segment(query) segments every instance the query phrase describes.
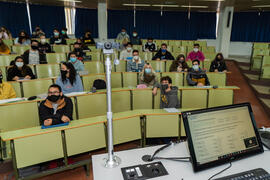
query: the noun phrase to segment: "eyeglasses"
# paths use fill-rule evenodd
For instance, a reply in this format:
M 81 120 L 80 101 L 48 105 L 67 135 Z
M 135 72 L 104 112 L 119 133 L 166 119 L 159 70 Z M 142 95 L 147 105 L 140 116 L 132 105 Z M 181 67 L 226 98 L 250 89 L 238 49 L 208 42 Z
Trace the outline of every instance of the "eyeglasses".
M 58 94 L 61 92 L 55 91 L 53 92 L 48 92 L 49 95 L 53 95 Z

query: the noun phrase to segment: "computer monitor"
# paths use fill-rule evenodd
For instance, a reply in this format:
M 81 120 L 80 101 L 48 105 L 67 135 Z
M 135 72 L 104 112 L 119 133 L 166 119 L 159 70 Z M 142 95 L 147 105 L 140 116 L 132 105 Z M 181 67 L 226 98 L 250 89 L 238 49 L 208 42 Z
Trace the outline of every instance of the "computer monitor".
M 194 171 L 199 171 L 244 157 L 263 152 L 263 148 L 259 134 L 256 125 L 251 107 L 249 103 L 245 103 L 241 104 L 238 104 L 192 111 L 182 112 L 182 115 L 187 137 L 188 144 Z

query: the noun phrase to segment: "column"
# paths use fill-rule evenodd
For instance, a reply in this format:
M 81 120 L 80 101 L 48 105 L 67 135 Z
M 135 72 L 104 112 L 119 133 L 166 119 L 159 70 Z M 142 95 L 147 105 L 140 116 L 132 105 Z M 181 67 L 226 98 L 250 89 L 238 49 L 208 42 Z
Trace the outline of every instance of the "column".
M 217 48 L 218 52 L 222 52 L 224 56 L 224 58 L 228 58 L 229 54 L 230 41 L 231 37 L 232 23 L 233 19 L 234 7 L 228 6 L 227 6 L 220 12 L 218 28 L 218 34 L 217 41 L 218 39 L 218 44 Z
M 104 42 L 107 41 L 107 4 L 105 0 L 105 2 L 101 1 L 99 2 L 98 3 L 98 24 L 99 40 L 100 42 Z

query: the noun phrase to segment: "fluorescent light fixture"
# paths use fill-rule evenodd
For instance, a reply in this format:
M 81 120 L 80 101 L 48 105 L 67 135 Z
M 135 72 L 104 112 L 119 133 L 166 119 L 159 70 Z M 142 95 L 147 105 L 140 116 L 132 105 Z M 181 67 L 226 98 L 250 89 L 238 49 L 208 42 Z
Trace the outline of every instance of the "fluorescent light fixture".
M 226 0 L 196 0 L 199 1 L 201 1 L 208 2 L 206 1 L 211 2 L 221 2 Z
M 156 4 L 151 5 L 154 7 L 179 7 L 179 5 L 168 5 Z
M 124 6 L 130 6 L 135 7 L 133 6 L 144 7 L 148 7 L 152 5 L 149 4 L 121 4 Z
M 189 5 L 181 5 L 181 7 L 186 8 L 208 8 L 208 6 L 197 6 L 193 5 L 195 6 Z
M 79 0 L 60 0 L 58 1 L 67 2 L 72 2 L 70 3 L 74 2 L 78 2 L 77 3 L 83 2 Z
M 263 8 L 270 7 L 270 5 L 255 5 L 257 6 L 253 6 L 251 7 L 258 8 Z

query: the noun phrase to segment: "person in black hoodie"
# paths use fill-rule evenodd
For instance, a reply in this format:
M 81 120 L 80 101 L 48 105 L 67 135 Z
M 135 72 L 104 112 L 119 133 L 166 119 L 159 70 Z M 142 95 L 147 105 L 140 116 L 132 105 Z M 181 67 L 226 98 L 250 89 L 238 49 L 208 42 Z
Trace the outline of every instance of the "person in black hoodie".
M 36 40 L 32 40 L 31 43 L 31 48 L 30 50 L 26 50 L 23 55 L 22 55 L 24 59 L 24 63 L 27 64 L 47 64 L 46 55 L 40 52 L 39 49 L 39 42 Z
M 92 38 L 91 33 L 90 31 L 86 31 L 84 36 L 82 38 L 83 44 L 88 45 L 95 45 L 95 40 Z
M 54 125 L 69 122 L 74 119 L 72 118 L 73 110 L 73 105 L 71 99 L 68 97 L 64 96 L 61 87 L 58 85 L 54 84 L 49 87 L 48 91 L 48 95 L 46 99 L 40 103 L 39 110 L 40 124 L 46 126 Z
M 210 70 L 208 71 L 213 72 L 227 72 L 227 68 L 226 64 L 224 60 L 223 54 L 222 53 L 218 53 L 215 58 L 211 63 Z
M 161 46 L 161 48 L 152 59 L 153 60 L 174 60 L 174 58 L 170 52 L 168 51 L 167 50 L 167 44 L 163 43 Z
M 50 44 L 52 45 L 57 44 L 55 45 L 61 44 L 66 45 L 67 44 L 65 38 L 61 36 L 58 29 L 54 29 L 53 34 L 53 35 L 50 39 Z
M 39 50 L 40 52 L 44 54 L 47 53 L 52 53 L 53 52 L 50 45 L 48 45 L 50 44 L 46 42 L 46 38 L 45 35 L 41 35 L 40 37 Z

